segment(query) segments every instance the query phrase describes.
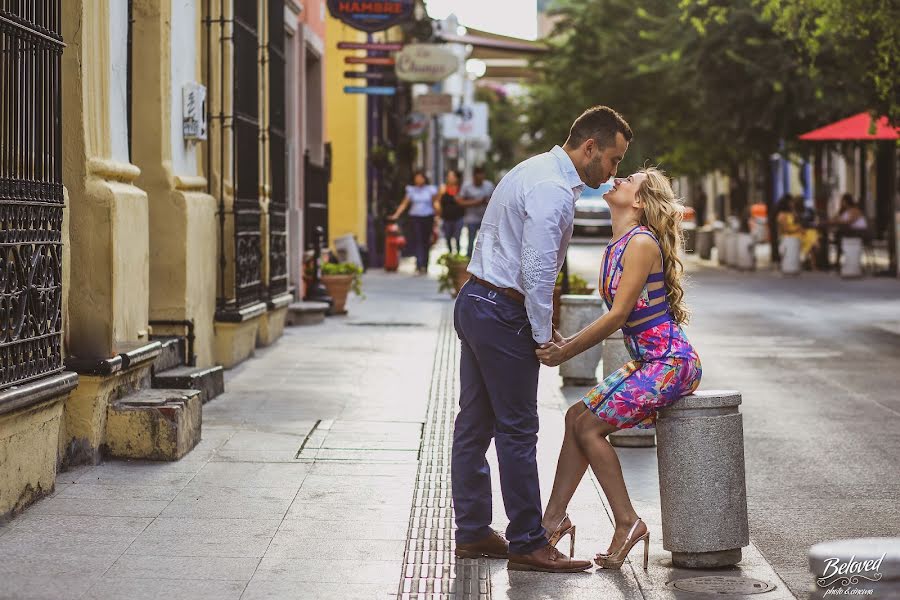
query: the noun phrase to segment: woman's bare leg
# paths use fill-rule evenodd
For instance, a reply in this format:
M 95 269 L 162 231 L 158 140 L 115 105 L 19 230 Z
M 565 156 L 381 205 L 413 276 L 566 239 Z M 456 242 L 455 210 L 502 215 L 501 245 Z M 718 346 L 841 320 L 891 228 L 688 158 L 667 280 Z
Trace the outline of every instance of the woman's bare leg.
M 575 426 L 575 431 L 578 442 L 605 494 L 612 510 L 615 522 L 615 533 L 607 553 L 615 552 L 621 547 L 629 530 L 638 517 L 632 505 L 628 494 L 617 453 L 605 436 L 618 429 L 599 418 L 589 410 L 578 416 Z M 645 530 L 643 525 L 636 534 L 641 535 Z
M 548 536 L 559 526 L 566 514 L 568 505 L 587 469 L 588 461 L 580 448 L 576 437 L 575 424 L 579 417 L 589 409 L 582 401 L 568 408 L 565 417 L 565 431 L 552 490 L 542 522 Z

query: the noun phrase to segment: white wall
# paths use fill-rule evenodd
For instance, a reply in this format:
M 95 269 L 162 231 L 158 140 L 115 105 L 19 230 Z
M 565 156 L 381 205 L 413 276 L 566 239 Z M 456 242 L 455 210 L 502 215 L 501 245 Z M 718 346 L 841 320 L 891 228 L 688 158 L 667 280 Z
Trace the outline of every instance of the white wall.
M 197 81 L 196 66 L 199 41 L 196 39 L 199 16 L 195 0 L 172 0 L 171 27 L 171 125 L 172 163 L 173 173 L 181 175 L 197 175 L 197 158 L 196 143 L 184 141 L 182 128 L 183 114 L 182 91 L 184 84 Z
M 128 17 L 127 2 L 114 0 L 109 2 L 109 22 L 110 87 L 109 112 L 111 139 L 111 158 L 116 161 L 125 163 L 129 162 L 128 134 L 127 125 L 127 47 Z

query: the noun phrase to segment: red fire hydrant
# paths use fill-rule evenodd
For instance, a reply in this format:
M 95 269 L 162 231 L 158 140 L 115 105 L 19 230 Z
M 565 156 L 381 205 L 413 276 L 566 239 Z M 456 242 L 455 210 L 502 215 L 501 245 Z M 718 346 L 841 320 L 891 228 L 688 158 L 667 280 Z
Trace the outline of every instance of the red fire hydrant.
M 387 225 L 385 231 L 385 248 L 384 271 L 397 271 L 401 254 L 401 250 L 406 244 L 406 240 L 396 222 L 391 221 Z

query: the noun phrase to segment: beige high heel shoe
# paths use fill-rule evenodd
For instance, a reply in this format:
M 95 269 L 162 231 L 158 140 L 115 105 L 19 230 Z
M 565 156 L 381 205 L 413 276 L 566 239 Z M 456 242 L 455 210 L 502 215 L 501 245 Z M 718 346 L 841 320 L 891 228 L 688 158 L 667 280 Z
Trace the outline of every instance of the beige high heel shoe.
M 554 546 L 566 535 L 570 535 L 570 558 L 574 557 L 574 552 L 576 528 L 571 522 L 567 513 L 557 526 L 553 533 L 550 534 L 549 539 L 549 544 Z M 564 528 L 563 525 L 567 521 L 569 521 L 569 526 Z
M 609 569 L 620 569 L 631 549 L 640 541 L 644 541 L 643 566 L 644 571 L 648 569 L 649 549 L 649 530 L 635 539 L 632 539 L 638 527 L 642 521 L 639 517 L 636 522 L 631 527 L 622 546 L 617 551 L 607 555 L 598 554 L 595 563 L 602 568 Z

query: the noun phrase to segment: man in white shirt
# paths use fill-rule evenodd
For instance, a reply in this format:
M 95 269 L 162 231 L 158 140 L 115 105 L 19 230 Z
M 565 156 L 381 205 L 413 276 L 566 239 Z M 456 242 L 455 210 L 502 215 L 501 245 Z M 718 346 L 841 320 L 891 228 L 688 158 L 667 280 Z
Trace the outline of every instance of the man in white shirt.
M 615 174 L 632 137 L 632 130 L 620 115 L 606 106 L 589 108 L 574 122 L 565 145 L 519 163 L 500 181 L 489 202 L 468 270 L 472 277 L 461 290 L 454 305 L 454 323 L 462 345 L 460 406 L 455 425 L 452 461 L 452 487 L 457 529 L 456 557 L 509 557 L 509 569 L 554 572 L 573 572 L 588 569 L 592 562 L 569 559 L 550 545 L 541 523 L 542 509 L 536 460 L 538 375 L 540 365 L 534 350 L 561 336 L 552 329 L 552 292 L 572 234 L 575 202 L 586 185 L 596 188 Z M 493 437 L 497 451 L 504 503 L 510 523 L 507 530 L 508 542 L 490 527 L 492 519 L 491 480 L 485 454 Z

